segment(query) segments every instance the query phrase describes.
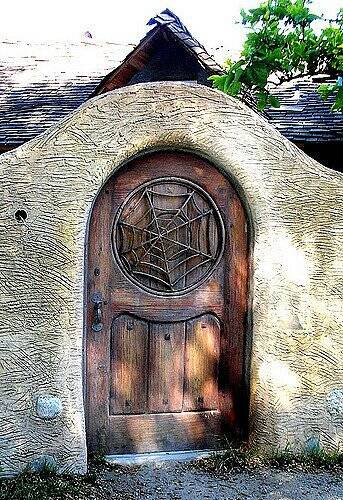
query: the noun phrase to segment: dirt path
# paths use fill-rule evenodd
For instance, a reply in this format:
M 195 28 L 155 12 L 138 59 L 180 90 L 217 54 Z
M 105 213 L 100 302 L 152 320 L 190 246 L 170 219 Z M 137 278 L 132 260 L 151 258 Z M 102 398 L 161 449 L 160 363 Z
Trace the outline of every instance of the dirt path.
M 160 500 L 182 500 L 267 499 L 298 500 L 302 499 L 317 500 L 343 500 L 343 477 L 337 473 L 321 472 L 314 473 L 281 471 L 272 469 L 263 469 L 256 471 L 233 473 L 224 478 L 218 478 L 209 473 L 181 464 L 173 462 L 146 464 L 141 466 L 104 472 L 104 476 L 111 484 L 113 480 L 113 491 L 127 493 L 132 499 Z

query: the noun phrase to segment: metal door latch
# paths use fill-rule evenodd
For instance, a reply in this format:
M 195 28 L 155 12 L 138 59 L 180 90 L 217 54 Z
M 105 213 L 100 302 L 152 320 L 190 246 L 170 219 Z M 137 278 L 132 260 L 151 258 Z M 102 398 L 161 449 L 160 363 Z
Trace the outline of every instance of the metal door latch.
M 92 296 L 91 300 L 94 305 L 94 320 L 91 327 L 93 331 L 97 332 L 101 331 L 103 327 L 102 318 L 102 310 L 103 300 L 101 292 L 97 292 L 92 295 Z

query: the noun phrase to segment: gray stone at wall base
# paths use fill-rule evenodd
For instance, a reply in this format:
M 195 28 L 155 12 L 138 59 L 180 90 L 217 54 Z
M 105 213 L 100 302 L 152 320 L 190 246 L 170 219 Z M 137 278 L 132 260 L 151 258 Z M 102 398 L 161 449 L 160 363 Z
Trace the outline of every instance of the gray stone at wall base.
M 338 417 L 343 418 L 343 391 L 337 388 L 334 388 L 328 395 L 326 399 L 328 412 L 329 412 L 332 417 Z
M 36 409 L 38 417 L 51 420 L 60 416 L 63 410 L 63 406 L 61 400 L 57 397 L 50 395 L 40 395 L 37 399 L 36 405 Z
M 317 436 L 311 436 L 306 439 L 304 448 L 306 453 L 315 453 L 320 451 L 320 438 Z
M 48 455 L 43 455 L 39 457 L 38 457 L 32 461 L 29 465 L 30 470 L 34 472 L 40 472 L 43 470 L 48 470 L 52 472 L 54 472 L 57 468 L 57 463 L 56 459 L 52 456 Z

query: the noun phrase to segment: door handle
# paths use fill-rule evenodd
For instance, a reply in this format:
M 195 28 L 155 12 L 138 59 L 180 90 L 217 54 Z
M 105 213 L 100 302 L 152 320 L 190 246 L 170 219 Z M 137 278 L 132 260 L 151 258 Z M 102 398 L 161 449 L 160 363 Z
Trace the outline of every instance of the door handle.
M 101 331 L 103 327 L 102 316 L 102 310 L 103 300 L 101 292 L 97 292 L 92 295 L 92 296 L 91 300 L 94 305 L 94 319 L 91 327 L 93 331 L 97 332 Z

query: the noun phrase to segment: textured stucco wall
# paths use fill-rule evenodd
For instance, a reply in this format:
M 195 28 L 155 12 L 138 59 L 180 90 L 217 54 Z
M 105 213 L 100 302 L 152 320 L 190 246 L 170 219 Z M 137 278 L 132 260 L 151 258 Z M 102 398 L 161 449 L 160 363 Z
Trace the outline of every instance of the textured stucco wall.
M 107 94 L 90 101 L 57 126 L 16 150 L 1 157 L 0 246 L 0 462 L 6 473 L 19 471 L 27 463 L 47 454 L 63 468 L 82 473 L 87 465 L 82 390 L 83 300 L 84 245 L 88 219 L 93 201 L 104 182 L 123 162 L 144 151 L 169 147 L 193 151 L 207 158 L 230 176 L 250 211 L 254 247 L 252 267 L 253 327 L 251 373 L 251 442 L 257 446 L 267 448 L 293 443 L 300 447 L 319 442 L 326 447 L 343 446 L 343 217 L 343 175 L 329 170 L 309 158 L 243 105 L 216 91 L 195 85 L 168 83 L 137 85 Z M 25 209 L 29 215 L 24 223 L 16 222 L 15 211 Z

